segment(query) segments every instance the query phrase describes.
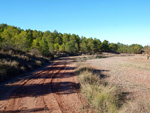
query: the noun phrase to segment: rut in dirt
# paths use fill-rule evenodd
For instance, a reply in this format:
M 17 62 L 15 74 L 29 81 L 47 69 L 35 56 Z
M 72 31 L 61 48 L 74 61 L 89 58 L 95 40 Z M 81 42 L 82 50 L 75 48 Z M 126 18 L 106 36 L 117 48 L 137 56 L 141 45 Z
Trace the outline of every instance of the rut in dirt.
M 79 97 L 77 86 L 79 86 L 79 84 L 75 75 L 75 64 L 72 59 L 73 58 L 61 58 L 57 60 L 56 60 L 50 65 L 38 71 L 36 71 L 31 74 L 30 73 L 28 77 L 26 77 L 19 79 L 18 79 L 14 82 L 7 84 L 2 84 L 0 87 L 0 113 L 30 113 L 28 112 L 34 113 L 32 112 L 39 113 L 70 113 L 72 112 L 77 113 L 82 112 L 81 109 L 82 107 L 83 109 L 83 105 Z

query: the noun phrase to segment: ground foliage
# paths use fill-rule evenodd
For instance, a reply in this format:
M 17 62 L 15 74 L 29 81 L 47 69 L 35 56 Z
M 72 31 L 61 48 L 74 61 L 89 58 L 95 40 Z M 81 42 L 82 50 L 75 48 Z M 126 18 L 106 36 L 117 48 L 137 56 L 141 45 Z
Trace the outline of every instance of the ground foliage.
M 49 63 L 49 59 L 47 58 L 42 57 L 38 57 L 34 55 L 28 54 L 24 52 L 18 50 L 8 49 L 10 50 L 0 48 L 0 82 L 3 82 L 4 81 L 15 77 L 26 72 L 31 71 L 42 66 L 43 65 Z

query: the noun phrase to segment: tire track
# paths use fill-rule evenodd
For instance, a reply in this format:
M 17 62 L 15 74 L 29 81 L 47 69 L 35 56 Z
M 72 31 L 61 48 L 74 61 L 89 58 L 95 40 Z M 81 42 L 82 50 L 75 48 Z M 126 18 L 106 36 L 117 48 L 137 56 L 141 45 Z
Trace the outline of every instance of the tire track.
M 55 69 L 59 70 L 54 73 L 54 72 L 53 70 L 51 74 L 53 75 L 51 75 L 50 86 L 51 92 L 57 103 L 61 112 L 62 112 L 62 110 L 59 103 L 55 97 L 52 91 L 52 82 L 54 78 L 54 76 L 58 74 L 63 68 L 65 68 L 66 65 L 65 64 L 64 62 L 64 66 L 57 68 Z M 43 96 L 43 100 L 45 107 L 45 111 L 51 111 L 48 106 L 47 102 L 45 101 L 46 99 L 45 100 Z M 44 85 L 44 82 L 48 79 L 45 79 L 43 83 Z M 49 73 L 50 73 L 50 72 L 49 71 Z M 49 74 L 48 73 L 48 75 L 49 75 Z M 46 81 L 46 83 L 47 83 L 47 82 Z M 43 90 L 44 92 L 44 89 Z
M 65 61 L 64 66 L 65 67 L 60 68 L 60 70 L 54 75 L 53 76 L 51 80 L 51 88 L 52 92 L 56 92 L 54 90 L 53 82 L 54 80 L 57 76 L 55 75 L 58 75 L 60 72 L 61 71 L 66 68 L 66 64 L 67 64 Z M 61 100 L 57 98 L 56 93 L 53 93 L 53 95 L 55 98 L 59 106 L 59 108 L 60 108 L 62 113 L 64 112 L 63 105 L 62 107 L 60 100 L 61 102 Z
M 55 64 L 49 68 L 44 72 L 37 77 L 39 77 L 43 75 L 43 73 L 46 73 L 45 76 L 42 77 L 45 78 L 41 80 L 39 84 L 42 83 L 41 88 L 42 92 L 46 92 L 44 91 L 48 89 L 47 87 L 47 89 L 43 89 L 43 87 L 45 83 L 46 80 L 48 80 L 48 77 L 51 76 L 51 80 L 50 81 L 54 80 L 53 79 L 53 76 L 57 75 L 61 70 L 62 69 L 66 66 L 63 66 L 59 68 L 54 69 L 56 70 L 51 69 L 53 70 L 49 70 L 57 65 Z M 46 98 L 44 96 L 40 96 L 44 104 L 44 111 L 46 112 L 51 111 L 49 107 L 48 106 L 48 105 L 44 98 Z M 55 98 L 57 104 L 58 104 L 59 107 L 59 104 Z M 61 112 L 61 108 L 59 108 L 60 110 Z M 31 79 L 33 79 L 32 77 Z M 51 84 L 51 82 L 49 83 Z M 51 87 L 51 85 L 49 86 Z
M 57 62 L 53 64 L 51 64 L 53 65 L 49 67 L 44 69 L 42 72 L 42 70 L 32 74 L 29 78 L 27 76 L 27 79 L 22 80 L 17 84 L 19 84 L 21 85 L 17 87 L 13 92 L 14 97 L 17 97 L 18 94 L 24 92 L 25 92 L 24 89 L 25 86 L 30 85 L 34 84 L 33 83 L 34 78 L 38 78 L 42 75 L 48 72 L 46 71 L 48 70 L 52 71 L 52 74 L 54 70 L 49 70 L 52 68 L 59 63 L 57 63 Z M 8 105 L 6 105 L 6 111 L 13 110 L 14 110 L 14 109 L 17 102 L 17 107 L 20 103 L 21 99 L 20 97 L 18 101 L 18 98 L 12 98 L 14 99 L 10 99 L 8 103 Z M 40 82 L 39 80 L 39 84 L 41 81 L 41 83 L 45 81 L 46 80 L 41 80 Z M 31 81 L 31 84 L 30 83 Z
M 63 113 L 77 113 L 81 112 L 79 110 L 79 108 L 77 104 L 81 105 L 81 106 L 83 105 L 79 97 L 77 92 L 74 90 L 76 90 L 74 86 L 75 84 L 76 86 L 76 83 L 74 79 L 74 77 L 71 77 L 73 76 L 69 74 L 68 77 L 69 79 L 66 80 L 65 77 L 67 75 L 62 74 L 66 72 L 66 69 L 68 69 L 68 66 L 68 65 L 60 72 L 62 73 L 58 73 L 54 78 L 55 78 L 52 82 L 52 88 L 54 93 L 55 91 L 54 95 L 61 108 Z M 63 91 L 61 92 L 65 94 L 59 94 L 59 90 L 62 90 L 58 88 L 61 88 L 68 91 L 68 92 Z M 55 82 L 60 83 L 60 86 L 59 85 L 57 89 L 57 86 L 55 84 Z M 77 102 L 74 102 L 74 98 L 75 100 Z M 64 85 L 65 83 L 65 86 L 61 86 L 62 85 Z M 68 73 L 69 70 L 67 70 Z M 58 89 L 58 94 L 57 92 Z M 83 108 L 82 106 L 81 108 Z M 72 100 L 69 100 L 70 99 Z
M 34 72 L 29 76 L 15 83 L 9 85 L 16 85 L 15 89 L 13 89 L 13 91 L 9 99 L 5 100 L 8 104 L 4 104 L 5 109 L 2 110 L 0 107 L 0 112 L 9 113 L 27 113 L 31 112 L 42 113 L 70 113 L 74 112 L 75 113 L 80 113 L 80 108 L 78 107 L 83 105 L 80 99 L 78 92 L 76 92 L 75 86 L 77 83 L 77 81 L 75 81 L 74 74 L 72 77 L 71 73 L 73 73 L 74 67 L 71 67 L 72 65 L 69 68 L 70 62 L 72 62 L 69 58 L 65 58 L 57 60 L 55 62 L 45 68 L 38 71 Z M 1 100 L 0 103 L 1 105 Z

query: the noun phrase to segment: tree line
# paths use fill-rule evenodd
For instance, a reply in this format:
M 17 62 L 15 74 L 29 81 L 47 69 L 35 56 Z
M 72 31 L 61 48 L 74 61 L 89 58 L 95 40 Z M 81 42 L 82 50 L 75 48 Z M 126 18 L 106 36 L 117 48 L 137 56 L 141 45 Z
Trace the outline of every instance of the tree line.
M 36 55 L 49 56 L 60 53 L 66 53 L 74 55 L 81 53 L 87 54 L 91 54 L 99 52 L 118 52 L 123 53 L 121 52 L 128 53 L 140 53 L 142 48 L 142 46 L 138 44 L 127 45 L 119 43 L 115 44 L 116 43 L 111 43 L 105 39 L 102 43 L 99 39 L 95 38 L 87 38 L 83 36 L 79 37 L 78 35 L 74 34 L 61 33 L 56 31 L 56 30 L 52 32 L 50 31 L 46 31 L 44 32 L 30 29 L 24 30 L 18 27 L 12 26 L 5 24 L 0 24 L 0 47 L 2 48 L 9 49 L 13 49 L 22 51 L 27 52 L 31 52 Z

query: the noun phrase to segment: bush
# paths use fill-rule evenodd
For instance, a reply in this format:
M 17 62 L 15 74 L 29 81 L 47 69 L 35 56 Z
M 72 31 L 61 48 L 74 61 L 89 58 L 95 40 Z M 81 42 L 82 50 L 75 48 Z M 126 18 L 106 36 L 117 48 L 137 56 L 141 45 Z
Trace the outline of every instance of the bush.
M 32 70 L 41 66 L 44 64 L 48 63 L 49 62 L 47 58 L 41 57 L 33 56 L 29 54 L 27 54 L 24 52 L 18 51 L 17 49 L 17 51 L 12 49 L 10 50 L 5 50 L 0 48 L 0 82 L 2 82 L 6 80 L 10 79 L 28 71 Z
M 96 74 L 94 74 L 94 70 L 91 69 L 83 66 L 77 70 L 79 77 L 78 75 L 78 79 L 81 85 L 81 92 L 84 93 L 90 105 L 98 111 L 96 112 L 107 113 L 116 113 L 118 111 L 120 103 L 119 100 L 119 95 L 121 95 L 121 92 L 115 87 L 109 84 L 106 85 L 102 79 L 99 78 L 101 77 Z

